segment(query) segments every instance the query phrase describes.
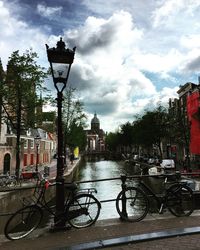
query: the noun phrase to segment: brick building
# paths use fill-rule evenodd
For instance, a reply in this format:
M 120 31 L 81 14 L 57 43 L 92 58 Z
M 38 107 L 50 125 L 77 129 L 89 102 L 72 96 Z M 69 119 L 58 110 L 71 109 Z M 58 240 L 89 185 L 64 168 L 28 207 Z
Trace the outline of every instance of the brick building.
M 38 154 L 38 165 L 48 165 L 51 161 L 56 151 L 56 139 L 54 135 L 45 131 L 41 129 L 30 129 L 24 132 L 20 137 L 21 142 L 20 149 L 20 170 L 26 170 L 30 169 L 34 170 L 36 166 L 37 152 Z M 5 116 L 4 119 L 1 119 L 0 140 L 0 173 L 5 173 L 9 172 L 11 173 L 15 173 L 16 161 L 16 136 L 13 132 L 11 128 L 5 121 Z M 35 140 L 36 135 L 42 139 L 40 139 L 38 148 L 37 148 Z M 38 153 L 37 150 L 38 149 Z

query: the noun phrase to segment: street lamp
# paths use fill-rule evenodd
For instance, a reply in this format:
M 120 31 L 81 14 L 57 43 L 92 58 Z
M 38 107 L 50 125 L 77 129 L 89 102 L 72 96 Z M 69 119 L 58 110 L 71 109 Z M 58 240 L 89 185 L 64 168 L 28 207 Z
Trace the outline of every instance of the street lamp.
M 50 47 L 46 44 L 47 55 L 50 66 L 52 76 L 55 87 L 57 91 L 57 110 L 58 114 L 57 115 L 57 143 L 58 141 L 57 150 L 57 164 L 56 187 L 56 210 L 55 223 L 54 228 L 65 228 L 65 222 L 60 219 L 61 215 L 64 211 L 64 176 L 63 178 L 64 170 L 63 142 L 62 119 L 62 109 L 63 91 L 66 87 L 72 63 L 73 63 L 76 48 L 71 49 L 65 48 L 65 44 L 60 37 L 60 41 L 57 42 L 57 47 L 49 48 Z
M 36 166 L 35 171 L 38 172 L 39 157 L 38 151 L 40 144 L 41 138 L 38 134 L 34 139 L 34 140 L 36 147 Z

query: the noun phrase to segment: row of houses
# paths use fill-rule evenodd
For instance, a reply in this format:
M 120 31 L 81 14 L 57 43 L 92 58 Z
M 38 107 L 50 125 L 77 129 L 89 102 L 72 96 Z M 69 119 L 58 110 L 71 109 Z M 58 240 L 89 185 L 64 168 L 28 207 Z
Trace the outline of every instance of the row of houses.
M 32 169 L 33 171 L 36 167 L 36 165 L 40 166 L 41 165 L 49 165 L 52 159 L 56 152 L 56 139 L 54 135 L 43 130 L 39 128 L 37 129 L 30 129 L 24 132 L 20 137 L 20 170 L 23 171 Z M 16 136 L 12 131 L 8 124 L 5 123 L 3 119 L 1 120 L 0 139 L 0 173 L 3 174 L 9 173 L 14 174 L 16 165 L 16 140 L 17 140 Z M 39 143 L 37 142 L 39 137 Z
M 20 171 L 35 170 L 39 166 L 49 166 L 56 153 L 57 149 L 56 135 L 48 132 L 40 128 L 35 129 L 30 129 L 21 134 L 20 139 Z M 5 120 L 1 118 L 0 139 L 0 173 L 6 174 L 7 172 L 15 174 L 16 164 L 16 134 L 12 130 L 8 123 L 4 122 Z M 104 131 L 100 127 L 100 122 L 95 113 L 91 121 L 91 128 L 85 131 L 87 140 L 86 151 L 105 151 L 105 135 Z M 39 137 L 39 142 L 37 141 Z M 5 115 L 4 113 L 2 117 Z

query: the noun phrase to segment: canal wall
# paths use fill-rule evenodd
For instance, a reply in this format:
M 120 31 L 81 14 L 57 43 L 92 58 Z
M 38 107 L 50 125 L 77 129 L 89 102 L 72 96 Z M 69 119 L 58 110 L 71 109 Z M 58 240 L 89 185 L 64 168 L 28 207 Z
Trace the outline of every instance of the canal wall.
M 12 214 L 23 206 L 23 202 L 24 200 L 31 203 L 31 199 L 33 199 L 33 196 L 35 188 L 36 181 L 33 183 L 30 179 L 29 183 L 27 182 L 22 185 L 22 187 L 11 188 L 7 191 L 1 191 L 0 189 L 0 234 L 2 234 L 6 223 L 8 219 L 11 215 Z M 77 160 L 76 160 L 73 165 L 69 165 L 66 170 L 64 174 L 64 176 L 65 182 L 69 182 L 73 181 L 74 177 L 75 174 L 81 162 L 81 158 Z M 49 186 L 51 187 L 46 190 L 45 197 L 47 202 L 48 201 L 52 200 L 55 196 L 56 187 L 54 186 Z M 55 179 L 55 177 L 51 179 Z

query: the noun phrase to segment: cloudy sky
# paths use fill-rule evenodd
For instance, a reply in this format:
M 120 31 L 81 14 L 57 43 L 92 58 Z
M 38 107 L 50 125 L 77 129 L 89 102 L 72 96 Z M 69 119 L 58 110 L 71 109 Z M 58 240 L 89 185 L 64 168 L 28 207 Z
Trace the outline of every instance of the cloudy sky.
M 46 43 L 51 47 L 55 46 L 61 35 L 69 48 L 77 47 L 75 58 L 68 83 L 76 88 L 79 97 L 84 103 L 84 107 L 90 121 L 96 111 L 101 123 L 101 128 L 105 131 L 114 131 L 122 124 L 133 119 L 134 115 L 139 113 L 148 108 L 153 108 L 158 102 L 167 103 L 168 99 L 176 97 L 179 86 L 189 82 L 198 83 L 198 78 L 200 66 L 200 1 L 194 0 L 74 0 L 46 0 L 42 1 L 18 0 L 0 0 L 0 56 L 5 70 L 9 55 L 17 49 L 22 53 L 27 49 L 31 48 L 39 54 L 38 62 L 41 66 L 48 67 L 45 45 Z

